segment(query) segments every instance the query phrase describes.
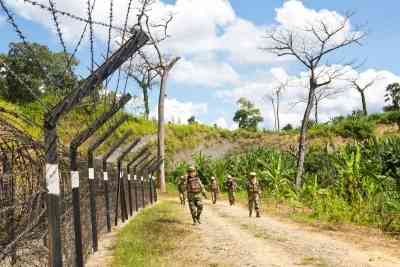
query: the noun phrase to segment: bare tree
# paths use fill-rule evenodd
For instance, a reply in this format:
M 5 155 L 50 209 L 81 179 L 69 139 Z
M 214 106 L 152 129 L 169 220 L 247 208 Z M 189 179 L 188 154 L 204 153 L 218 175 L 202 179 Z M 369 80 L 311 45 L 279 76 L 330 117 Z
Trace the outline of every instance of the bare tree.
M 348 31 L 350 25 L 349 20 L 352 14 L 346 14 L 340 22 L 336 25 L 329 25 L 328 19 L 317 21 L 311 25 L 302 29 L 286 29 L 278 26 L 268 32 L 266 37 L 272 44 L 264 49 L 279 56 L 290 56 L 295 58 L 307 69 L 309 83 L 307 97 L 307 102 L 301 125 L 298 147 L 296 183 L 297 189 L 301 186 L 304 169 L 304 162 L 306 151 L 306 138 L 308 130 L 308 123 L 311 112 L 315 102 L 315 96 L 317 89 L 329 85 L 332 81 L 340 76 L 340 71 L 336 68 L 333 72 L 331 68 L 323 66 L 328 66 L 326 62 L 322 62 L 330 55 L 340 49 L 355 44 L 359 44 L 366 34 L 358 29 L 354 31 Z
M 269 99 L 271 100 L 273 111 L 274 109 L 275 126 L 275 128 L 279 133 L 281 129 L 281 123 L 279 115 L 281 102 L 281 96 L 283 92 L 284 91 L 285 91 L 288 86 L 289 82 L 289 80 L 287 80 L 283 82 L 279 82 L 279 84 L 273 89 L 272 93 L 269 97 Z M 275 105 L 276 102 L 276 107 Z
M 344 88 L 335 86 L 334 86 L 330 84 L 325 86 L 320 87 L 315 90 L 314 99 L 314 117 L 315 123 L 319 123 L 319 108 L 321 104 L 324 100 L 334 99 L 335 98 L 339 95 L 344 92 Z M 308 101 L 308 96 L 306 96 L 301 98 L 296 102 L 295 102 L 293 106 L 298 104 L 301 103 L 307 103 Z M 306 86 L 305 84 L 305 88 L 309 87 L 308 82 Z
M 158 73 L 151 68 L 144 62 L 137 62 L 135 65 L 134 63 L 128 71 L 127 69 L 128 76 L 129 76 L 134 79 L 142 90 L 143 98 L 144 111 L 145 119 L 148 119 L 150 114 L 149 99 L 149 92 L 156 83 L 155 79 L 158 77 Z
M 315 111 L 314 118 L 315 122 L 318 123 L 319 121 L 319 115 L 318 117 L 319 111 L 319 107 L 322 101 L 335 98 L 343 92 L 344 90 L 343 88 L 339 88 L 327 85 L 328 86 L 321 87 L 317 89 L 315 93 L 314 108 L 314 113 Z
M 277 124 L 277 115 L 275 101 L 275 97 L 274 93 L 276 92 L 273 92 L 273 93 L 265 95 L 265 97 L 264 98 L 270 101 L 271 101 L 273 111 L 274 119 L 274 130 L 277 131 L 278 131 Z
M 171 15 L 166 19 L 161 20 L 161 23 L 154 23 L 150 21 L 150 19 L 145 9 L 139 19 L 144 21 L 141 24 L 144 28 L 150 39 L 150 46 L 155 53 L 145 53 L 148 51 L 143 50 L 139 53 L 143 59 L 147 66 L 148 70 L 154 71 L 160 78 L 158 110 L 158 127 L 157 158 L 162 162 L 159 167 L 159 183 L 161 192 L 166 192 L 165 171 L 165 115 L 165 101 L 167 86 L 167 82 L 171 71 L 176 64 L 181 59 L 179 57 L 168 55 L 162 51 L 160 43 L 169 37 L 167 33 L 168 26 L 174 17 Z M 147 8 L 154 1 L 150 0 L 142 0 L 148 3 Z
M 349 81 L 352 87 L 353 88 L 357 90 L 360 93 L 362 105 L 363 115 L 366 116 L 368 115 L 367 105 L 366 100 L 365 91 L 369 88 L 374 85 L 374 84 L 379 78 L 377 75 L 369 80 L 364 84 L 362 82 L 359 77 L 351 79 Z

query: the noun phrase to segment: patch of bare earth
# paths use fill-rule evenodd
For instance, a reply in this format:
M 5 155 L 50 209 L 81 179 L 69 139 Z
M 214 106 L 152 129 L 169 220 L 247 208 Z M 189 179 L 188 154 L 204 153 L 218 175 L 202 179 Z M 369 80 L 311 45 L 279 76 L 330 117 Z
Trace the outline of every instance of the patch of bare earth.
M 192 227 L 194 234 L 182 241 L 180 245 L 181 249 L 175 252 L 171 256 L 174 260 L 172 265 L 168 264 L 164 266 L 297 266 L 331 266 L 354 267 L 383 267 L 400 266 L 399 250 L 390 250 L 386 247 L 382 246 L 383 240 L 377 240 L 375 236 L 361 238 L 357 241 L 354 235 L 349 239 L 338 233 L 325 231 L 319 232 L 314 228 L 294 223 L 282 221 L 264 214 L 261 218 L 248 218 L 247 210 L 239 206 L 231 207 L 221 202 L 216 205 L 206 204 L 201 226 L 197 225 Z M 186 221 L 189 225 L 190 219 L 188 211 Z

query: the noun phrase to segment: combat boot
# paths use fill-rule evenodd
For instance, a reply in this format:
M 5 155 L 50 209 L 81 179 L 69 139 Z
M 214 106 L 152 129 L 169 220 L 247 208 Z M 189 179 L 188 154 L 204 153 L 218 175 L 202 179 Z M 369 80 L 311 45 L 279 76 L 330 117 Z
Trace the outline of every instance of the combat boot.
M 197 219 L 197 223 L 200 224 L 201 224 L 200 217 L 199 215 L 196 219 Z
M 261 217 L 260 214 L 260 212 L 258 211 L 256 211 L 256 217 L 259 217 L 257 218 Z

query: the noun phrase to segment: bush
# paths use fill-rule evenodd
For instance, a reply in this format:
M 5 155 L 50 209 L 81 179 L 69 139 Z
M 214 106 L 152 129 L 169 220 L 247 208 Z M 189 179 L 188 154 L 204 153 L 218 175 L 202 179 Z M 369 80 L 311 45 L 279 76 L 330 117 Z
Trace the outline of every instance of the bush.
M 335 132 L 343 137 L 348 138 L 352 138 L 356 140 L 364 140 L 373 137 L 374 135 L 375 122 L 372 121 L 365 117 L 349 117 L 338 124 L 335 128 Z
M 287 131 L 293 130 L 293 127 L 290 123 L 286 125 L 282 128 L 282 130 Z
M 305 158 L 305 162 L 304 167 L 307 174 L 317 175 L 319 179 L 319 183 L 324 187 L 328 187 L 329 186 L 334 185 L 337 174 L 336 169 L 334 163 L 334 153 L 327 153 L 326 149 L 319 147 L 311 147 Z
M 386 118 L 389 123 L 393 123 L 397 124 L 399 129 L 400 129 L 400 111 L 391 111 L 393 112 L 388 112 L 387 116 L 386 117 Z

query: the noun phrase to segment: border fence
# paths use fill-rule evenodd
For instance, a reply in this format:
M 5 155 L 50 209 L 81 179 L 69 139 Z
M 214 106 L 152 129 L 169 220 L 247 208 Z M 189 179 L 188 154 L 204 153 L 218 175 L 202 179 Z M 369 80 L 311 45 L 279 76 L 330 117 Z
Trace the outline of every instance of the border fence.
M 0 57 L 1 76 L 11 80 L 19 87 L 24 89 L 40 107 L 44 114 L 40 122 L 23 114 L 0 106 L 0 266 L 71 266 L 82 267 L 88 255 L 98 249 L 99 236 L 112 230 L 112 226 L 125 221 L 136 212 L 157 201 L 156 181 L 153 174 L 165 160 L 153 156 L 148 138 L 134 136 L 130 128 L 119 138 L 112 138 L 118 129 L 129 117 L 121 110 L 133 98 L 128 91 L 131 68 L 136 56 L 140 56 L 143 48 L 149 44 L 149 31 L 142 27 L 142 18 L 148 23 L 151 0 L 127 1 L 126 14 L 122 25 L 114 25 L 114 0 L 109 0 L 109 22 L 97 21 L 94 16 L 96 0 L 84 0 L 86 17 L 58 9 L 56 0 L 18 0 L 20 7 L 25 5 L 43 14 L 54 27 L 54 32 L 61 50 L 64 65 L 61 74 L 51 74 L 50 66 L 43 62 L 20 25 L 18 16 L 13 13 L 17 9 L 12 1 L 0 0 L 0 12 L 6 18 L 11 31 L 20 42 L 13 44 L 16 51 L 28 59 L 29 65 L 37 67 L 43 88 L 53 93 L 53 102 L 45 100 L 24 75 L 20 75 L 13 64 Z M 87 114 L 87 120 L 83 125 L 75 126 L 75 133 L 69 133 L 68 143 L 59 138 L 63 117 L 83 106 Z M 62 25 L 72 22 L 83 27 L 77 40 L 65 42 Z M 89 67 L 73 68 L 78 50 L 86 49 Z M 84 143 L 93 138 L 101 128 L 102 134 L 95 141 L 91 141 L 86 155 L 80 154 L 79 149 Z M 33 126 L 43 135 L 39 138 L 33 138 L 24 124 Z M 96 155 L 96 149 L 107 141 L 110 149 L 102 155 Z M 101 32 L 108 33 L 104 44 L 99 36 Z M 68 52 L 68 44 L 73 44 L 72 53 Z M 81 69 L 89 69 L 87 74 Z M 110 161 L 111 156 L 117 160 Z M 81 44 L 88 42 L 87 47 Z
M 6 122 L 1 120 L 0 135 L 1 158 L 0 177 L 0 229 L 1 243 L 0 266 L 48 266 L 48 241 L 49 235 L 46 214 L 46 183 L 43 171 L 45 166 L 43 152 L 43 147 Z M 116 164 L 108 163 L 104 172 L 102 159 L 94 159 L 94 179 L 89 179 L 88 161 L 81 158 L 78 160 L 79 182 L 79 198 L 82 246 L 81 254 L 84 258 L 97 249 L 97 239 L 93 239 L 93 231 L 99 236 L 111 230 L 107 225 L 107 218 L 117 218 L 117 223 L 130 217 L 139 210 L 156 201 L 157 195 L 153 173 L 157 168 L 158 161 L 154 161 L 131 168 L 130 172 L 121 171 L 119 177 Z M 60 199 L 61 237 L 59 241 L 62 248 L 62 259 L 64 266 L 75 266 L 76 257 L 75 234 L 72 198 L 73 182 L 70 178 L 70 169 L 65 155 L 60 155 Z M 117 211 L 119 203 L 124 203 L 129 209 L 124 218 Z M 91 181 L 93 186 L 93 196 L 97 204 L 94 211 L 91 203 L 91 194 L 90 185 Z M 139 152 L 136 158 L 137 164 L 143 157 L 143 152 Z M 121 183 L 118 191 L 118 181 Z M 93 214 L 95 219 L 95 224 L 93 224 Z

